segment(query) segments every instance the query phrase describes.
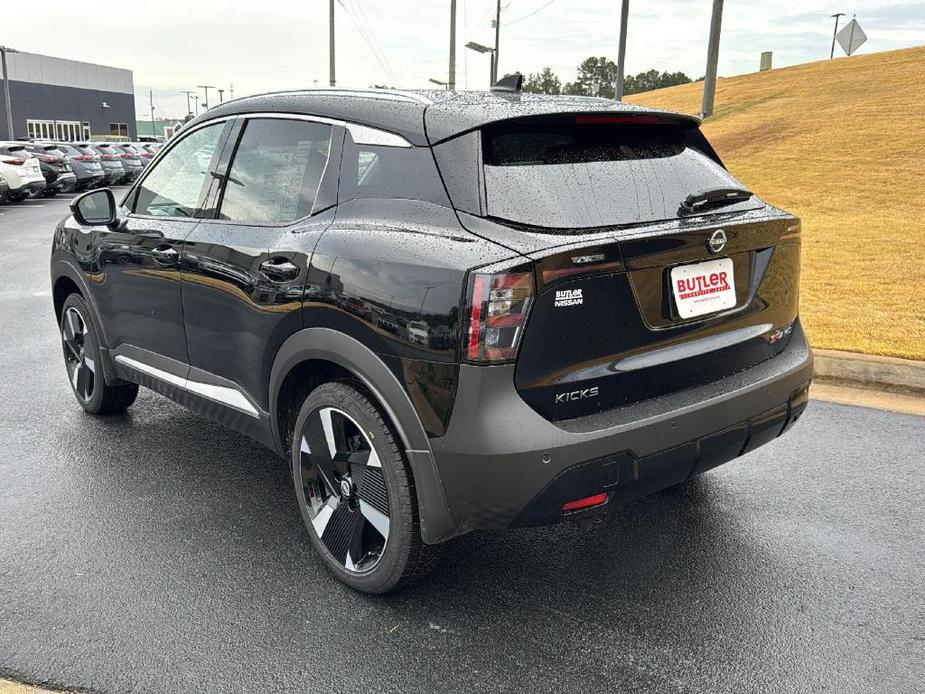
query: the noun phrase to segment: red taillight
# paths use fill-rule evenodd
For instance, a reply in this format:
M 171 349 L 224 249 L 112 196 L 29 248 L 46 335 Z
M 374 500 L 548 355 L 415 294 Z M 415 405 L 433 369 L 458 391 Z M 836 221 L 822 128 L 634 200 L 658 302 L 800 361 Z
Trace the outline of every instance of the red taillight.
M 12 166 L 21 166 L 25 165 L 26 161 L 25 159 L 8 159 L 4 162 Z
M 467 343 L 467 356 L 470 361 L 483 362 L 493 362 L 513 359 L 516 355 L 534 293 L 532 272 L 503 272 L 499 273 L 475 273 L 471 276 L 469 286 L 469 327 Z
M 79 155 L 77 156 L 71 157 L 72 160 L 87 161 L 93 161 L 96 159 L 91 155 Z
M 149 152 L 144 152 L 139 155 L 146 158 L 153 158 L 154 156 L 154 154 Z
M 656 116 L 645 115 L 615 114 L 590 114 L 576 116 L 575 121 L 576 124 L 657 124 L 662 122 L 660 118 Z
M 100 153 L 100 158 L 103 160 L 110 160 L 114 159 L 114 155 L 104 153 Z
M 568 502 L 562 506 L 562 513 L 588 509 L 606 503 L 608 499 L 607 493 L 600 493 L 595 495 Z

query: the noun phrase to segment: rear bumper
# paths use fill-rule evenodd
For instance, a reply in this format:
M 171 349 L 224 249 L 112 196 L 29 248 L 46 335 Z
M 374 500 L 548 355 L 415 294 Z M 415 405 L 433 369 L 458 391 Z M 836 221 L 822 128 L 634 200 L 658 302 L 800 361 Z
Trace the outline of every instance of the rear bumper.
M 470 530 L 553 523 L 561 517 L 561 506 L 568 501 L 607 491 L 610 502 L 623 502 L 658 490 L 741 455 L 775 438 L 793 423 L 805 409 L 812 372 L 812 355 L 798 321 L 787 348 L 775 357 L 720 381 L 581 418 L 553 423 L 541 417 L 521 399 L 514 386 L 514 366 L 482 367 L 462 366 L 454 411 L 446 435 L 431 442 L 449 510 L 460 533 Z
M 46 183 L 43 177 L 41 180 L 34 180 L 29 182 L 25 182 L 17 188 L 10 188 L 9 194 L 15 197 L 23 194 L 34 195 L 42 194 L 46 187 Z

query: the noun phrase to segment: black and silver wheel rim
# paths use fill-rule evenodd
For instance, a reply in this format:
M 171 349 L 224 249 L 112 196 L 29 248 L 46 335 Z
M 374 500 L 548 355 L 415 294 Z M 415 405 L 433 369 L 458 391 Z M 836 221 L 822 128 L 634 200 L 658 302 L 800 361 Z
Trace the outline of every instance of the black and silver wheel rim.
M 75 393 L 83 402 L 88 402 L 92 399 L 95 386 L 95 363 L 92 357 L 87 352 L 87 338 L 88 330 L 86 322 L 76 308 L 68 307 L 65 311 L 62 323 L 62 334 L 65 362 L 69 378 Z
M 337 408 L 325 407 L 314 411 L 306 421 L 300 440 L 300 457 L 301 501 L 309 519 L 310 531 L 315 533 L 330 556 L 348 572 L 360 574 L 373 570 L 383 556 L 388 540 L 390 524 L 389 497 L 380 460 L 367 435 L 352 417 Z

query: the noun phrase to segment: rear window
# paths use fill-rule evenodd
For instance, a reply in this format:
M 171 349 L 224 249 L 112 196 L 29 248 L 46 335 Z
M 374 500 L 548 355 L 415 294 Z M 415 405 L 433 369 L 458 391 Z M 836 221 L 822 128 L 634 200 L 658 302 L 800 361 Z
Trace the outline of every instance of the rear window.
M 587 228 L 653 222 L 677 217 L 681 202 L 690 194 L 718 187 L 741 187 L 740 183 L 715 161 L 692 146 L 683 126 L 676 124 L 620 124 L 570 116 L 527 123 L 508 122 L 483 129 L 482 140 L 487 212 L 488 216 L 532 226 L 556 228 Z M 754 199 L 713 209 L 719 212 L 757 207 L 760 203 Z
M 339 195 L 340 202 L 358 198 L 377 199 L 404 199 L 419 200 L 449 207 L 449 202 L 429 147 L 405 147 L 359 144 L 354 144 L 349 132 L 346 138 L 342 159 Z

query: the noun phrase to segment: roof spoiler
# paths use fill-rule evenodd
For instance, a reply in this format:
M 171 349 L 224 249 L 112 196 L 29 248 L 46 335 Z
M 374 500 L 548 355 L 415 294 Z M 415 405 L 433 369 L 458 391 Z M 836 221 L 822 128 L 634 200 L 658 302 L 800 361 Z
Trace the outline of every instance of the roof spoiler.
M 522 91 L 523 79 L 523 75 L 519 73 L 513 73 L 503 77 L 490 87 L 490 92 L 497 92 L 509 94 L 520 94 Z

